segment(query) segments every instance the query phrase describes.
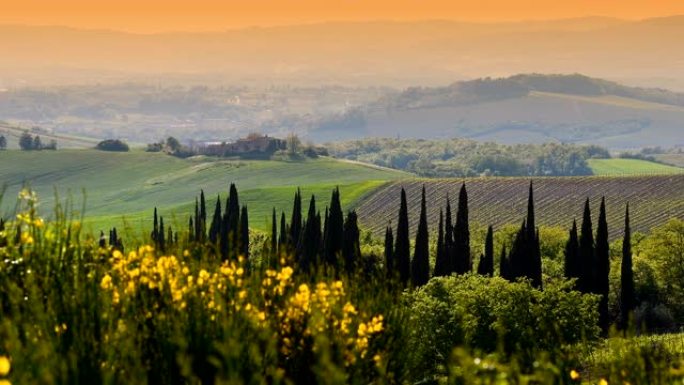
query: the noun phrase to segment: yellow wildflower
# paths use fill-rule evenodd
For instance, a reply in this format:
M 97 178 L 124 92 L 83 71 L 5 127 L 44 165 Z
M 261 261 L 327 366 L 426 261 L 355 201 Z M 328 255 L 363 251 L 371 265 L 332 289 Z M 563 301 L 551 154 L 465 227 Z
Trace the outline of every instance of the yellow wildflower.
M 578 380 L 580 378 L 580 374 L 575 370 L 574 369 L 570 371 L 570 378 L 573 380 Z
M 34 238 L 29 234 L 25 232 L 24 231 L 21 235 L 21 243 L 27 245 L 33 244 L 34 242 Z
M 607 380 L 603 378 L 601 380 L 600 378 L 599 385 L 609 385 Z
M 5 356 L 0 356 L 0 376 L 4 376 L 8 375 L 11 369 L 11 366 L 9 358 Z
M 103 290 L 108 290 L 112 288 L 112 277 L 108 274 L 106 274 L 103 278 L 100 285 Z

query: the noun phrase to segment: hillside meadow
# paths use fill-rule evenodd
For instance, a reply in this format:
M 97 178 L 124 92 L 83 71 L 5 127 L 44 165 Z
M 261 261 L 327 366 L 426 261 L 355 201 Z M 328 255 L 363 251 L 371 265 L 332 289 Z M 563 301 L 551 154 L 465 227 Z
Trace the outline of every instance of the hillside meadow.
M 220 194 L 225 198 L 230 184 L 235 182 L 244 193 L 243 198 L 249 204 L 254 228 L 265 230 L 269 227 L 272 208 L 289 209 L 296 188 L 301 186 L 303 195 L 316 194 L 324 203 L 333 187 L 339 185 L 346 201 L 350 206 L 359 198 L 387 181 L 408 177 L 406 173 L 363 164 L 323 158 L 297 161 L 222 160 L 202 157 L 180 159 L 163 154 L 138 151 L 119 153 L 90 150 L 59 150 L 55 151 L 0 151 L 0 185 L 5 184 L 7 190 L 0 212 L 11 213 L 14 209 L 14 198 L 25 182 L 42 197 L 42 205 L 50 208 L 54 203 L 55 192 L 62 201 L 70 196 L 74 210 L 86 213 L 86 224 L 96 230 L 106 230 L 113 226 L 123 226 L 125 221 L 136 234 L 143 223 L 151 221 L 151 211 L 156 206 L 171 218 L 173 213 L 178 213 L 183 225 L 196 197 L 203 188 L 209 200 Z

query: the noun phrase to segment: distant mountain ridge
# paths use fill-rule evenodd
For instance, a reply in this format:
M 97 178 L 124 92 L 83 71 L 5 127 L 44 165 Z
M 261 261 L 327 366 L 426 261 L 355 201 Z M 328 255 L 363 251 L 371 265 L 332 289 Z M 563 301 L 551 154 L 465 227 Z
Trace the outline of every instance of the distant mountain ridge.
M 411 87 L 397 95 L 386 98 L 380 102 L 388 107 L 397 108 L 417 108 L 438 107 L 473 104 L 491 101 L 529 96 L 532 91 L 571 95 L 592 96 L 604 96 L 611 95 L 656 103 L 678 106 L 684 106 L 684 94 L 660 88 L 629 87 L 615 82 L 586 76 L 579 74 L 566 75 L 562 74 L 520 74 L 509 77 L 497 79 L 488 78 L 457 82 L 445 87 Z
M 377 101 L 350 112 L 342 123 L 361 122 L 355 126 L 340 124 L 338 131 L 327 129 L 320 133 L 328 140 L 362 137 L 396 137 L 433 139 L 462 137 L 483 141 L 492 141 L 509 144 L 559 142 L 596 144 L 613 149 L 629 149 L 647 146 L 665 146 L 684 145 L 684 94 L 660 88 L 629 87 L 619 83 L 578 74 L 566 75 L 521 74 L 502 78 L 484 78 L 468 81 L 460 81 L 444 87 L 411 87 L 399 92 L 388 94 Z
M 232 30 L 222 32 L 138 34 L 104 30 L 82 30 L 58 27 L 0 26 L 0 88 L 10 86 L 116 82 L 134 80 L 158 80 L 175 83 L 320 85 L 325 84 L 404 87 L 417 84 L 435 86 L 452 81 L 491 76 L 501 77 L 521 73 L 581 73 L 640 85 L 663 86 L 684 90 L 684 52 L 681 48 L 681 38 L 684 34 L 684 16 L 632 21 L 596 17 L 561 20 L 496 23 L 467 23 L 451 21 L 395 22 L 344 22 Z

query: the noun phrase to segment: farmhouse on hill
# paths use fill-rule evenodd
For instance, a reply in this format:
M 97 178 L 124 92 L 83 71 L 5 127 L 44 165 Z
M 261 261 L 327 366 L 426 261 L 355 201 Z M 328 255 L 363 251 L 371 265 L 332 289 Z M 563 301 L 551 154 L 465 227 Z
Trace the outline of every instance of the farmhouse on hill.
M 198 153 L 206 155 L 229 157 L 230 156 L 253 155 L 270 155 L 277 151 L 286 149 L 286 140 L 271 137 L 267 135 L 251 134 L 245 138 L 241 138 L 231 142 L 206 142 L 199 144 Z

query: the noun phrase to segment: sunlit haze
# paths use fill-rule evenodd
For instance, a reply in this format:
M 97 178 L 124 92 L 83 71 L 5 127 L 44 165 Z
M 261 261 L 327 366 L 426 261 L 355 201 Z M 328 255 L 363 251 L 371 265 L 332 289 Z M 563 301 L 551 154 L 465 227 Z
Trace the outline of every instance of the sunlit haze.
M 532 20 L 603 16 L 627 19 L 637 19 L 684 14 L 684 2 L 677 0 L 584 0 L 562 1 L 538 0 L 314 0 L 198 0 L 192 1 L 170 0 L 1 0 L 0 24 L 61 25 L 79 28 L 113 29 L 133 32 L 150 33 L 164 31 L 212 31 L 251 26 L 266 26 L 339 21 L 395 20 L 405 21 L 435 19 L 444 19 L 475 22 Z

